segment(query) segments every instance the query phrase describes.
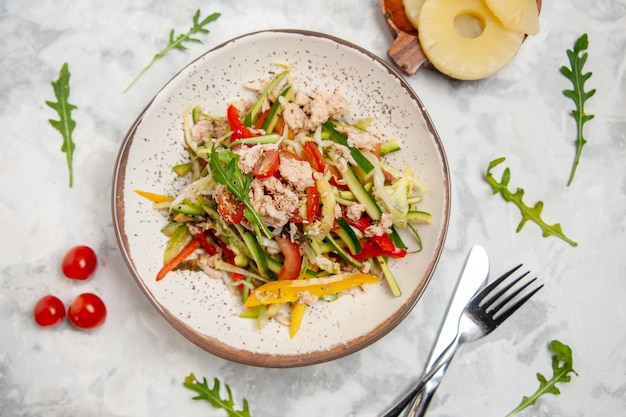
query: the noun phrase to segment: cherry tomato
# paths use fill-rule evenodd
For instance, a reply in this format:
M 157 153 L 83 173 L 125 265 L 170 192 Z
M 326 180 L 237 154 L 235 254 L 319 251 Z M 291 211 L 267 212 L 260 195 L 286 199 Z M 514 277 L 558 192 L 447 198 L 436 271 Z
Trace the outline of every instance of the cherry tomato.
M 238 224 L 243 220 L 245 211 L 245 206 L 238 200 L 236 196 L 229 192 L 223 192 L 217 195 L 218 212 L 226 221 L 232 224 Z
M 276 236 L 275 239 L 280 249 L 284 256 L 284 261 L 279 273 L 278 280 L 293 280 L 299 277 L 301 266 L 301 257 L 299 247 L 297 243 L 292 241 L 289 237 L 284 237 Z
M 37 302 L 34 308 L 33 314 L 35 322 L 40 326 L 45 327 L 50 327 L 55 326 L 62 322 L 65 316 L 65 307 L 62 301 L 58 297 L 51 295 L 46 295 Z
M 62 261 L 62 270 L 65 276 L 71 279 L 81 280 L 85 280 L 91 276 L 95 270 L 97 265 L 97 258 L 95 252 L 89 246 L 75 246 L 67 252 Z
M 106 306 L 98 295 L 91 293 L 83 293 L 76 297 L 69 307 L 68 312 L 68 319 L 73 325 L 81 329 L 92 329 L 102 325 L 105 321 L 107 314 Z
M 278 171 L 280 163 L 280 153 L 276 150 L 267 150 L 256 163 L 252 171 L 253 175 L 260 179 L 267 178 L 272 176 Z

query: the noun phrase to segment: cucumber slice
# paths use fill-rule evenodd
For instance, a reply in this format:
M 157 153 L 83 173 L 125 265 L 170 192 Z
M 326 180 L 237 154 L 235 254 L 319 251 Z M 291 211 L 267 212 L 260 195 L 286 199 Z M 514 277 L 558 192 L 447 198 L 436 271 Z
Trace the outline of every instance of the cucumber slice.
M 341 239 L 346 245 L 352 254 L 357 254 L 361 252 L 362 248 L 359 240 L 354 231 L 345 219 L 339 218 L 336 223 L 341 227 L 337 230 L 335 232 Z
M 432 216 L 430 213 L 422 211 L 420 211 L 412 210 L 408 212 L 406 217 L 408 222 L 415 223 L 423 223 L 432 224 Z
M 348 166 L 346 171 L 343 173 L 343 177 L 348 187 L 358 201 L 365 206 L 365 211 L 372 219 L 376 221 L 380 220 L 382 213 L 380 209 L 370 194 L 366 190 L 355 173 L 352 167 Z
M 325 242 L 329 243 L 333 249 L 333 252 L 337 253 L 340 257 L 350 265 L 357 268 L 362 268 L 363 264 L 355 259 L 349 254 L 332 238 L 332 237 L 328 236 L 325 238 Z
M 396 151 L 399 151 L 401 148 L 397 140 L 396 139 L 392 139 L 390 140 L 385 142 L 381 144 L 380 151 L 380 155 L 383 156 Z
M 259 113 L 264 103 L 267 99 L 269 95 L 279 84 L 285 77 L 289 71 L 283 71 L 276 76 L 267 86 L 250 109 L 243 122 L 246 126 L 250 127 L 254 125 L 258 119 Z

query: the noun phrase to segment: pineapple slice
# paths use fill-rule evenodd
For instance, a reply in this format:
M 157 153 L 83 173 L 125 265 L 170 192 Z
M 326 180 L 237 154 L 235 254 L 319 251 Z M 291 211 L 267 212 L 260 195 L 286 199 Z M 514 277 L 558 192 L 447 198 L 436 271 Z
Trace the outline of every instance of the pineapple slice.
M 453 78 L 464 80 L 474 80 L 487 77 L 497 72 L 509 63 L 517 53 L 524 39 L 524 34 L 506 30 L 482 0 L 426 0 L 421 9 L 418 23 L 420 44 L 428 60 L 441 72 Z
M 494 14 L 500 21 L 505 28 L 509 30 L 525 34 L 534 35 L 539 32 L 539 14 L 537 0 L 485 0 L 487 5 Z
M 405 14 L 410 23 L 417 29 L 418 25 L 419 18 L 419 14 L 422 6 L 425 0 L 402 0 L 403 6 L 404 6 Z

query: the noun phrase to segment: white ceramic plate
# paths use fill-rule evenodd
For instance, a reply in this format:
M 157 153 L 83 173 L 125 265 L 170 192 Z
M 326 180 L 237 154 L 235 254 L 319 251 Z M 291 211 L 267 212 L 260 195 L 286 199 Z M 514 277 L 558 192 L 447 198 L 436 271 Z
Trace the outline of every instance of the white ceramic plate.
M 329 361 L 360 350 L 387 334 L 410 312 L 425 288 L 439 259 L 447 230 L 450 202 L 449 174 L 443 147 L 421 102 L 406 82 L 382 60 L 362 49 L 345 41 L 318 33 L 298 31 L 278 30 L 253 33 L 236 38 L 207 52 L 182 70 L 155 96 L 127 133 L 120 150 L 114 173 L 113 214 L 119 246 L 133 277 L 153 305 L 180 333 L 205 350 L 226 359 L 250 365 L 270 367 L 294 367 Z M 206 112 L 223 116 L 228 103 L 241 97 L 253 98 L 243 83 L 267 78 L 269 72 L 277 70 L 276 62 L 292 62 L 297 89 L 311 92 L 318 88 L 330 93 L 339 88 L 350 102 L 350 120 L 374 117 L 372 129 L 402 142 L 403 150 L 390 158 L 396 166 L 410 165 L 418 177 L 429 188 L 423 208 L 433 214 L 434 224 L 419 226 L 424 247 L 423 251 L 392 263 L 392 267 L 403 293 L 402 297 L 392 297 L 384 281 L 357 297 L 343 297 L 332 303 L 319 303 L 308 309 L 298 334 L 290 340 L 288 328 L 273 321 L 261 331 L 256 329 L 255 320 L 240 319 L 241 299 L 230 294 L 221 280 L 211 279 L 201 272 L 177 271 L 156 283 L 155 276 L 161 265 L 166 238 L 159 231 L 167 221 L 163 213 L 153 209 L 151 203 L 136 194 L 135 189 L 176 195 L 183 185 L 170 168 L 175 164 L 184 161 L 186 153 L 181 145 L 182 133 L 181 110 L 189 104 L 200 104 Z

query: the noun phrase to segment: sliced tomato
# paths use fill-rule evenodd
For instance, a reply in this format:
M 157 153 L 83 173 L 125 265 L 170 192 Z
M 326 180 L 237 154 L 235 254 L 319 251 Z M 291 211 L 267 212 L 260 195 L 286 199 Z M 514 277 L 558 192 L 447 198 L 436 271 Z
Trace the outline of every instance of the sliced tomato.
M 266 151 L 259 159 L 256 163 L 252 171 L 253 175 L 260 179 L 267 178 L 272 176 L 278 171 L 280 163 L 280 155 L 278 150 L 271 149 Z
M 288 238 L 277 236 L 275 238 L 284 257 L 283 265 L 279 271 L 278 280 L 294 280 L 299 276 L 301 267 L 301 257 L 299 247 L 297 243 Z
M 306 218 L 310 225 L 316 218 L 318 214 L 319 210 L 320 200 L 320 195 L 318 190 L 316 186 L 311 186 L 306 188 L 307 210 Z
M 230 138 L 231 142 L 238 140 L 238 139 L 249 138 L 257 135 L 250 129 L 240 120 L 240 116 L 239 111 L 234 105 L 230 105 L 227 109 L 227 119 L 232 131 L 232 134 Z
M 243 220 L 245 211 L 245 206 L 230 192 L 225 191 L 217 195 L 218 212 L 226 221 L 232 224 L 238 224 Z
M 303 158 L 310 163 L 312 168 L 319 172 L 324 172 L 326 165 L 324 158 L 319 149 L 315 143 L 311 141 L 307 141 L 303 146 Z

